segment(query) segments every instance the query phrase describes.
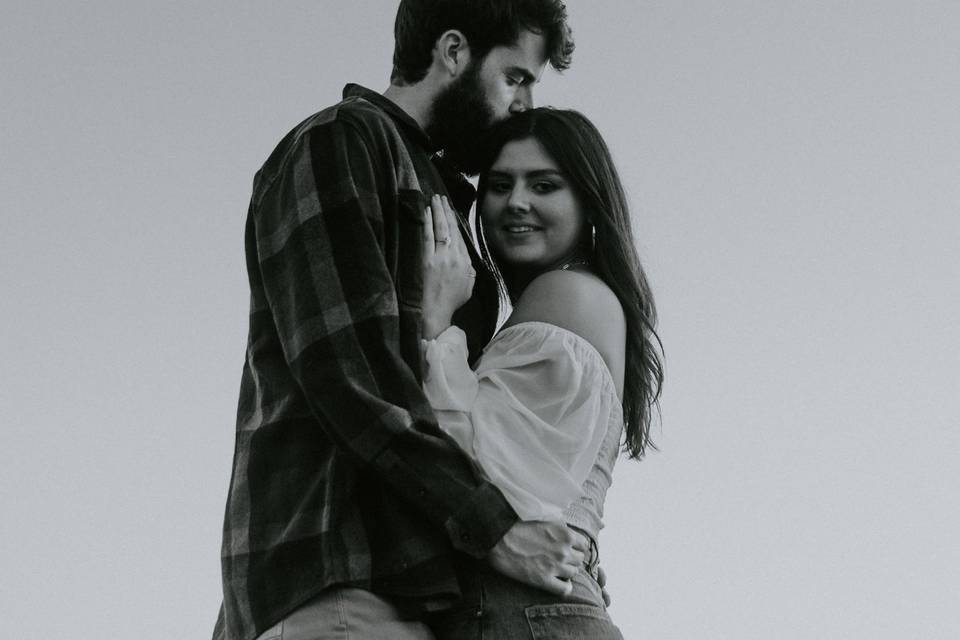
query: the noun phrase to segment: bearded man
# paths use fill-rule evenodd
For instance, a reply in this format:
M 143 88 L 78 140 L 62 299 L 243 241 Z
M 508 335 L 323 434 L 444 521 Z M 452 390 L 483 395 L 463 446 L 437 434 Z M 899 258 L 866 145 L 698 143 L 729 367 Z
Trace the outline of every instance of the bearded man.
M 430 638 L 424 617 L 455 602 L 459 592 L 454 564 L 457 553 L 488 560 L 496 570 L 528 584 L 561 594 L 570 586 L 559 578 L 584 558 L 578 540 L 563 524 L 521 522 L 498 489 L 480 477 L 472 463 L 440 429 L 420 386 L 421 229 L 432 195 L 447 195 L 461 215 L 469 211 L 475 192 L 462 173 L 473 172 L 477 146 L 491 124 L 533 105 L 532 91 L 548 62 L 558 70 L 568 67 L 573 48 L 563 3 L 558 0 L 402 0 L 396 18 L 394 63 L 390 86 L 382 95 L 354 84 L 345 87 L 343 101 L 308 118 L 284 137 L 255 177 L 244 240 L 251 294 L 248 341 L 240 391 L 233 470 L 226 508 L 222 554 L 224 601 L 213 637 L 235 640 L 339 637 L 345 628 L 356 638 Z M 474 359 L 494 332 L 499 304 L 495 281 L 467 239 L 477 277 L 473 297 L 453 318 L 465 330 Z

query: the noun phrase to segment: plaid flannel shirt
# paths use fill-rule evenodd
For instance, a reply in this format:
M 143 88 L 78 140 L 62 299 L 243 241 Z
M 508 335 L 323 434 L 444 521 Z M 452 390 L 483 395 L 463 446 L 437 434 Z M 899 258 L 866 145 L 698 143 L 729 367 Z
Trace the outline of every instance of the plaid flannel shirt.
M 425 609 L 443 607 L 459 594 L 451 560 L 454 549 L 481 558 L 517 519 L 497 488 L 480 479 L 472 462 L 439 429 L 420 385 L 421 230 L 431 195 L 448 192 L 460 212 L 469 210 L 474 189 L 433 154 L 428 138 L 409 116 L 380 94 L 348 84 L 342 102 L 307 119 L 284 138 L 255 177 L 245 239 L 251 299 L 249 336 L 240 390 L 233 469 L 227 501 L 221 559 L 225 598 L 213 637 L 240 640 L 253 638 L 329 585 L 348 584 L 415 601 Z M 469 244 L 478 273 L 474 297 L 453 319 L 468 335 L 475 358 L 496 328 L 497 299 L 494 281 Z

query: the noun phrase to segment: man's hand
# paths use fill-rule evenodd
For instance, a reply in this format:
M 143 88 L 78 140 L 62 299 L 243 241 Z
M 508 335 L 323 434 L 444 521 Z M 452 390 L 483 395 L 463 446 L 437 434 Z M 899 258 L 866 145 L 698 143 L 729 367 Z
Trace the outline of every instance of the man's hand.
M 606 582 L 607 580 L 605 572 L 602 566 L 597 565 L 597 569 L 598 573 L 597 578 L 597 582 L 601 589 L 602 597 L 604 602 L 607 607 L 609 607 L 611 603 L 611 599 L 610 596 L 605 588 Z
M 587 551 L 581 537 L 574 534 L 565 524 L 552 522 L 517 521 L 507 532 L 487 556 L 492 567 L 500 573 L 531 586 L 562 596 L 568 595 L 573 588 L 570 579 L 580 571 Z

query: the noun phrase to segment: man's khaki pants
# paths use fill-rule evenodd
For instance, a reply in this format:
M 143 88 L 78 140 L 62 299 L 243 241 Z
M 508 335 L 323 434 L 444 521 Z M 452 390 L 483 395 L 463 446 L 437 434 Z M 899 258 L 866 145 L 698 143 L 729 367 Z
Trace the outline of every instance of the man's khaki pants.
M 426 625 L 420 621 L 403 615 L 402 611 L 388 600 L 362 589 L 339 587 L 328 588 L 259 636 L 258 640 L 433 640 L 434 636 Z

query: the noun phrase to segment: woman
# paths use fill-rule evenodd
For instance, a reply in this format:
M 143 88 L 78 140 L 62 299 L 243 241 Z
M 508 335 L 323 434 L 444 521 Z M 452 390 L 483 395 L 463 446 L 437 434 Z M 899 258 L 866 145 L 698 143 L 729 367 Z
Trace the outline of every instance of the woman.
M 463 567 L 464 606 L 438 616 L 433 626 L 438 638 L 529 638 L 564 637 L 621 638 L 620 633 L 608 618 L 596 579 L 596 538 L 602 523 L 603 502 L 622 437 L 629 456 L 639 459 L 651 444 L 649 433 L 652 406 L 659 394 L 663 371 L 656 347 L 654 304 L 634 246 L 625 194 L 602 136 L 585 117 L 574 111 L 535 109 L 515 116 L 495 129 L 489 163 L 479 182 L 477 237 L 500 277 L 503 292 L 513 305 L 513 312 L 472 370 L 468 364 L 464 334 L 450 323 L 453 312 L 469 297 L 473 277 L 447 201 L 435 198 L 429 211 L 434 224 L 425 225 L 423 353 L 427 369 L 423 386 L 440 423 L 499 488 L 523 520 L 562 520 L 588 537 L 592 552 L 582 571 L 571 579 L 571 593 L 565 600 L 510 580 L 478 563 Z

